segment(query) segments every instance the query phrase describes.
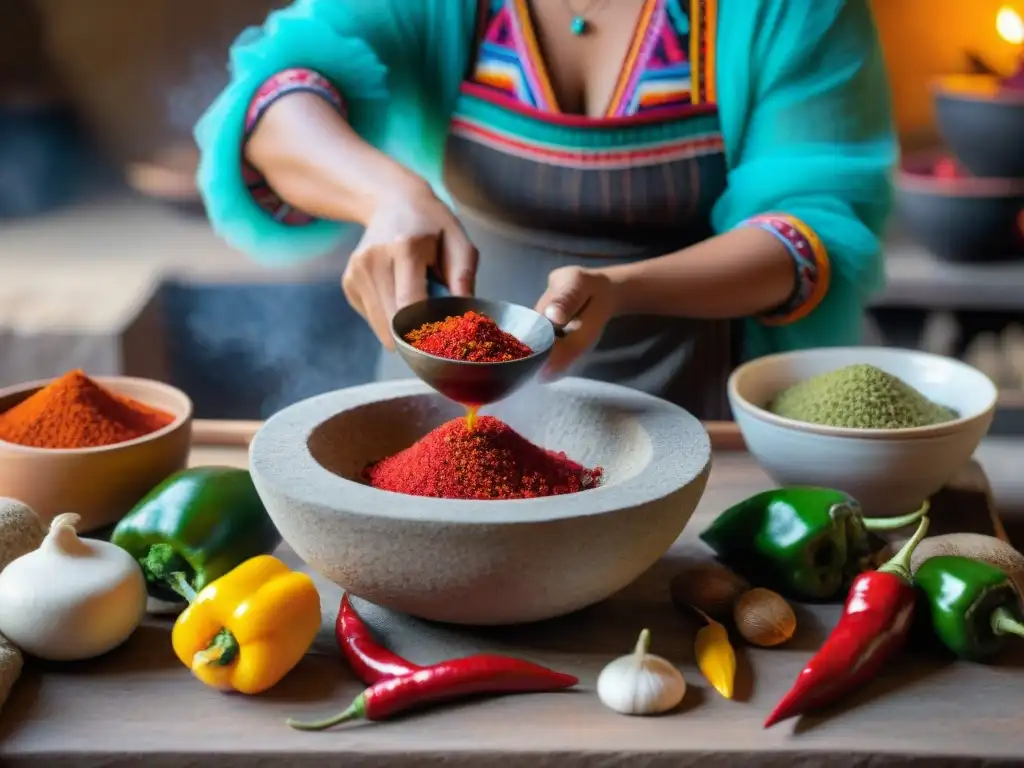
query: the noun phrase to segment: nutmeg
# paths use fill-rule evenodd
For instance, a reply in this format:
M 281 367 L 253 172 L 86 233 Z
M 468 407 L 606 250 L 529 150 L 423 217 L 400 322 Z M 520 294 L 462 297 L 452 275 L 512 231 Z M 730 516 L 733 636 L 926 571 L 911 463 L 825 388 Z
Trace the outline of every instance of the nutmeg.
M 751 644 L 763 647 L 772 647 L 786 642 L 794 635 L 796 628 L 796 617 L 790 605 L 779 594 L 764 588 L 754 588 L 742 594 L 735 604 L 733 614 L 734 621 L 739 632 Z
M 673 602 L 681 611 L 693 607 L 720 621 L 726 621 L 732 614 L 734 605 L 741 594 L 749 590 L 750 586 L 742 577 L 719 565 L 712 563 L 701 563 L 688 567 L 674 576 L 670 583 L 670 594 Z

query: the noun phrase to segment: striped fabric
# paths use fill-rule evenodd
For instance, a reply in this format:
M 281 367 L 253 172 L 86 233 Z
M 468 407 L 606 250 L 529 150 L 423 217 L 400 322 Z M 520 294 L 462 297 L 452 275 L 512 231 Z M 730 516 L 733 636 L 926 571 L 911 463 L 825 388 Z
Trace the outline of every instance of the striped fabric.
M 559 111 L 547 74 L 540 58 L 537 41 L 524 0 L 497 0 L 492 3 L 491 17 L 486 26 L 471 80 L 496 92 L 503 94 L 511 100 L 547 112 Z
M 474 83 L 465 83 L 453 117 L 446 149 L 445 186 L 456 202 L 489 218 L 527 230 L 587 233 L 596 236 L 673 243 L 680 232 L 695 232 L 699 227 L 705 237 L 711 234 L 707 220 L 712 206 L 725 189 L 726 170 L 717 114 L 713 108 L 686 106 L 687 115 L 670 120 L 635 117 L 579 121 L 570 116 L 541 113 L 521 105 L 511 106 Z
M 706 38 L 702 24 L 691 39 L 690 14 L 680 5 L 687 0 L 645 0 L 624 64 L 604 116 L 616 118 L 638 115 L 693 103 L 691 61 L 693 50 L 705 54 Z M 470 81 L 511 103 L 548 113 L 561 113 L 534 29 L 527 0 L 492 0 L 491 9 Z
M 686 107 L 685 119 L 668 121 L 605 119 L 580 123 L 569 118 L 554 120 L 552 115 L 539 119 L 528 110 L 511 108 L 489 91 L 473 83 L 466 83 L 457 110 L 451 121 L 451 134 L 489 147 L 502 153 L 551 166 L 583 170 L 624 170 L 722 154 L 723 142 L 714 111 Z

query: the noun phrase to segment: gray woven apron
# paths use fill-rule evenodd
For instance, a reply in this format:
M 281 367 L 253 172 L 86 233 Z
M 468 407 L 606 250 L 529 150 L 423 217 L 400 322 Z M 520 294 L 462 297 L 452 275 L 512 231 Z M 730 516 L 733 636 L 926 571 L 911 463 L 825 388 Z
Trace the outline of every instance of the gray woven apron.
M 449 135 L 445 164 L 445 182 L 464 228 L 480 252 L 476 291 L 480 297 L 509 301 L 532 307 L 546 289 L 549 272 L 565 265 L 596 267 L 643 260 L 679 250 L 709 237 L 708 213 L 725 184 L 725 163 L 721 151 L 697 153 L 654 165 L 609 168 L 593 167 L 595 150 L 578 165 L 552 165 L 478 141 L 469 127 Z M 703 419 L 728 419 L 725 382 L 738 356 L 738 328 L 734 322 L 632 315 L 612 320 L 597 346 L 577 363 L 569 374 L 621 384 L 668 399 Z M 634 147 L 680 140 L 688 128 L 680 123 L 606 127 L 599 122 L 590 128 L 559 129 L 576 148 L 617 138 Z M 381 379 L 403 378 L 413 375 L 397 355 L 384 353 L 380 368 Z M 701 132 L 714 115 L 697 115 Z

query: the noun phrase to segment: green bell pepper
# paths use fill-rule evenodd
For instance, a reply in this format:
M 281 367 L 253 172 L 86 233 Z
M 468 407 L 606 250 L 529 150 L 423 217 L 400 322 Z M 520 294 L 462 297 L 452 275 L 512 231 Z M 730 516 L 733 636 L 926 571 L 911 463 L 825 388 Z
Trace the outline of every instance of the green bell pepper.
M 183 578 L 194 593 L 255 555 L 270 554 L 280 544 L 281 538 L 261 501 L 248 471 L 229 467 L 208 466 L 187 469 L 170 476 L 147 495 L 116 525 L 110 540 L 131 554 L 142 566 L 151 596 L 176 603 L 189 590 L 176 586 Z
M 725 564 L 752 582 L 768 586 L 792 598 L 807 600 L 826 600 L 835 597 L 856 574 L 862 571 L 874 552 L 869 532 L 898 529 L 919 521 L 928 511 L 927 501 L 918 511 L 902 517 L 866 519 L 858 501 L 842 491 L 816 487 L 785 487 L 758 493 L 726 510 L 699 536 Z
M 1011 635 L 1024 636 L 1024 614 L 1018 589 L 1006 573 L 991 564 L 956 555 L 943 555 L 930 558 L 921 564 L 913 576 L 919 597 L 918 615 L 942 644 L 960 658 L 971 660 L 983 660 L 999 652 Z

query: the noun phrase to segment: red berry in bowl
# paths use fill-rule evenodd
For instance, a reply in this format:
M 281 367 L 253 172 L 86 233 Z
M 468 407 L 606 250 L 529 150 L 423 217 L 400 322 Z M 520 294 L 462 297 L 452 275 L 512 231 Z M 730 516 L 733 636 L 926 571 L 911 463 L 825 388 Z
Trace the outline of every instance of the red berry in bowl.
M 932 172 L 935 177 L 945 179 L 954 179 L 958 178 L 962 175 L 955 160 L 948 157 L 944 157 L 935 164 Z

